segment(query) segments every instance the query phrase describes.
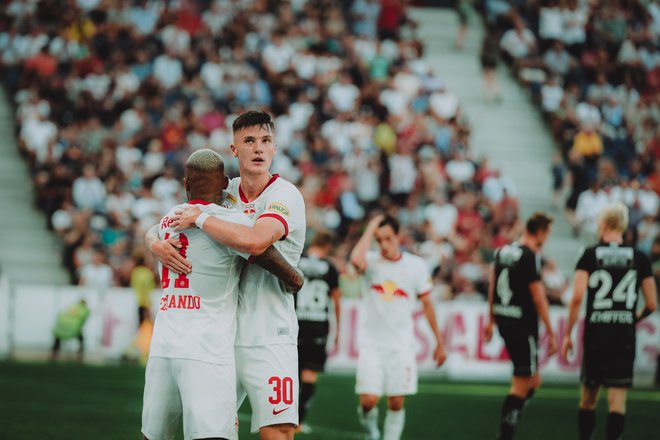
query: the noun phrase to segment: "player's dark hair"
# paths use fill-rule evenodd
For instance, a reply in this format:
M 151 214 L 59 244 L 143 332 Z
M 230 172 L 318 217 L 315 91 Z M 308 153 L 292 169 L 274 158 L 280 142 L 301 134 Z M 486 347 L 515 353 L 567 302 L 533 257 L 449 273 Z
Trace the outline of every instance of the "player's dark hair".
M 542 212 L 536 212 L 527 220 L 526 225 L 526 231 L 533 235 L 540 231 L 544 231 L 548 229 L 553 222 L 553 218 L 549 216 Z
M 268 113 L 260 111 L 247 111 L 236 118 L 232 124 L 232 129 L 234 133 L 248 127 L 258 126 L 267 128 L 269 132 L 274 132 L 274 124 L 272 121 L 271 117 Z
M 331 245 L 334 239 L 333 235 L 326 231 L 318 231 L 312 240 L 310 246 L 313 247 L 320 247 L 322 248 Z
M 385 215 L 382 221 L 380 222 L 379 227 L 383 227 L 389 225 L 391 226 L 395 233 L 396 234 L 400 233 L 399 232 L 400 227 L 399 223 L 397 219 L 390 215 Z

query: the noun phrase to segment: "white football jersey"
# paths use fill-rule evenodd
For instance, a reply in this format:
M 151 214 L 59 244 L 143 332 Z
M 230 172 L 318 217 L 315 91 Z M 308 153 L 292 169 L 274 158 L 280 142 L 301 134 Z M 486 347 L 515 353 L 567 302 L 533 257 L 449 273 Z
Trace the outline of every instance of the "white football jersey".
M 367 266 L 364 275 L 364 279 L 367 284 L 365 293 L 362 298 L 359 319 L 359 341 L 361 345 L 368 346 L 390 348 L 399 348 L 414 344 L 413 311 L 418 297 L 430 294 L 432 287 L 431 277 L 427 266 L 423 259 L 407 252 L 402 252 L 400 259 L 395 261 L 385 259 L 379 252 L 369 251 L 366 256 Z
M 174 206 L 161 221 L 159 228 L 159 239 L 178 237 L 182 245 L 180 253 L 192 263 L 192 272 L 187 275 L 178 275 L 170 272 L 159 263 L 162 292 L 150 349 L 150 356 L 191 359 L 210 363 L 225 364 L 234 363 L 234 343 L 236 331 L 236 314 L 240 274 L 247 255 L 243 255 L 218 243 L 198 228 L 175 233 L 170 226 L 171 218 L 175 212 L 197 204 L 202 204 L 204 212 L 223 220 L 252 227 L 252 221 L 240 211 L 227 209 L 216 205 L 198 201 Z
M 283 286 L 277 278 L 257 265 L 253 264 L 245 270 L 240 284 L 236 346 L 254 346 L 276 344 L 297 344 L 298 325 L 293 296 L 284 291 Z M 230 181 L 223 206 L 241 210 L 254 221 L 263 217 L 272 217 L 282 222 L 285 229 L 285 236 L 274 245 L 292 266 L 296 266 L 303 250 L 306 230 L 305 207 L 302 195 L 295 186 L 277 175 L 274 175 L 260 195 L 254 201 L 248 201 L 240 187 L 240 178 L 235 178 Z

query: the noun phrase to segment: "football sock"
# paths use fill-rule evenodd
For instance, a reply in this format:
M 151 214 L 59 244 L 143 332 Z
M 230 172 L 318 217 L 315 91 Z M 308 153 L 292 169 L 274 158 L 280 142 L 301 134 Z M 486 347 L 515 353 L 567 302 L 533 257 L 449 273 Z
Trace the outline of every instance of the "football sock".
M 405 410 L 403 409 L 396 411 L 388 409 L 386 415 L 384 425 L 384 431 L 383 440 L 400 440 L 403 430 L 405 423 Z
M 607 432 L 606 436 L 607 440 L 618 440 L 622 438 L 623 431 L 624 429 L 625 415 L 620 413 L 610 412 L 607 419 Z
M 376 407 L 372 408 L 372 409 L 366 413 L 362 406 L 358 406 L 358 413 L 360 424 L 362 425 L 370 440 L 378 440 L 380 437 L 380 432 L 378 428 L 378 408 Z
M 524 402 L 522 398 L 512 395 L 507 395 L 502 406 L 501 419 L 499 434 L 497 438 L 499 440 L 509 440 L 513 439 L 514 433 L 520 418 Z
M 579 409 L 578 414 L 578 431 L 580 440 L 591 440 L 595 425 L 596 417 L 595 410 L 585 409 Z
M 301 382 L 300 385 L 299 410 L 299 423 L 302 424 L 306 415 L 308 409 L 310 405 L 312 396 L 313 396 L 315 389 L 315 384 L 311 383 Z
M 527 407 L 530 403 L 535 393 L 535 389 L 530 389 L 525 399 L 523 409 Z

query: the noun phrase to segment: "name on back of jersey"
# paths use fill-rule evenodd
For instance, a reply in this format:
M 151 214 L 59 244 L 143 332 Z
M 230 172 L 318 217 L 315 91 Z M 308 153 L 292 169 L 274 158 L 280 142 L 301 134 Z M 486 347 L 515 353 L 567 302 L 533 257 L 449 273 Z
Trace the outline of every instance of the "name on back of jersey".
M 201 297 L 196 295 L 185 295 L 165 294 L 161 297 L 160 304 L 160 310 L 165 311 L 172 309 L 178 309 L 199 310 L 201 306 Z
M 597 310 L 592 312 L 592 314 L 589 320 L 589 323 L 598 324 L 634 324 L 633 312 L 628 310 L 605 310 L 601 311 Z
M 633 266 L 634 262 L 634 249 L 627 247 L 623 248 L 611 247 L 599 247 L 595 249 L 596 259 L 599 267 L 604 268 L 629 268 Z
M 493 304 L 493 310 L 494 314 L 505 317 L 512 318 L 521 319 L 523 315 L 522 312 L 522 307 L 515 305 Z

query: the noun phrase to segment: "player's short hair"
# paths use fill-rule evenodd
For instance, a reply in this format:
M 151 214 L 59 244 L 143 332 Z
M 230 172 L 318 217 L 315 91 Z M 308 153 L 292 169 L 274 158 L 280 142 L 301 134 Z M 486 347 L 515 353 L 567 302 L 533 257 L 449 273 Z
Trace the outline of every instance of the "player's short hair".
M 310 247 L 320 247 L 322 248 L 331 245 L 334 239 L 333 235 L 327 231 L 318 231 L 315 235 L 311 242 Z
M 236 118 L 232 124 L 233 134 L 245 128 L 254 126 L 265 127 L 272 133 L 274 133 L 274 124 L 269 114 L 261 111 L 247 111 Z
M 220 171 L 224 171 L 224 162 L 222 156 L 216 151 L 209 149 L 201 149 L 192 153 L 187 160 L 185 165 L 186 169 L 204 172 Z
M 598 223 L 604 225 L 607 229 L 620 232 L 624 232 L 628 226 L 629 219 L 627 206 L 621 202 L 614 202 L 605 206 L 598 214 Z
M 553 218 L 542 212 L 536 212 L 529 217 L 526 223 L 526 230 L 528 233 L 533 235 L 540 231 L 544 231 L 548 229 L 553 222 Z
M 390 215 L 385 215 L 382 221 L 380 222 L 379 227 L 383 227 L 388 225 L 392 227 L 393 231 L 397 234 L 399 233 L 400 225 L 397 219 Z

